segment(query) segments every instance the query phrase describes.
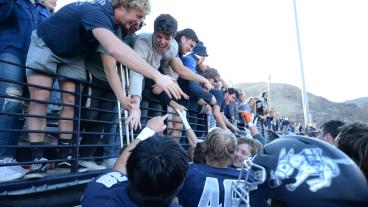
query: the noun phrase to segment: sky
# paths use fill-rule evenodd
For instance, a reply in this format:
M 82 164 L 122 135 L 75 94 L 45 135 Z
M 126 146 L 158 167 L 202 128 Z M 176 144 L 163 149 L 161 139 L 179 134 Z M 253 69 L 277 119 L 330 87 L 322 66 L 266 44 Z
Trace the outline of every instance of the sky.
M 287 83 L 301 88 L 301 71 L 294 11 L 293 0 L 155 0 L 151 0 L 152 6 L 151 14 L 146 18 L 146 26 L 140 31 L 145 32 L 153 32 L 153 21 L 159 14 L 166 13 L 170 14 L 177 19 L 179 29 L 190 28 L 194 29 L 207 48 L 209 56 L 205 63 L 219 70 L 224 80 L 230 83 L 253 82 L 266 82 L 270 76 L 270 83 Z M 368 96 L 368 86 L 364 71 L 368 68 L 368 0 L 296 0 L 299 30 L 306 89 L 309 93 L 327 98 L 331 101 L 339 102 Z M 58 8 L 72 1 L 74 0 L 58 0 Z

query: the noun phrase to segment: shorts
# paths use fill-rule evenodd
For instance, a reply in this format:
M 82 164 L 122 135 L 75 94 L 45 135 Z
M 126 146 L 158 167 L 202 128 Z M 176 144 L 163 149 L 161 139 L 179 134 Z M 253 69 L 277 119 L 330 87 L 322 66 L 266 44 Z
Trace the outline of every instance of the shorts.
M 78 80 L 86 81 L 86 72 L 84 59 L 80 57 L 76 58 L 65 58 L 58 56 L 52 52 L 46 44 L 42 39 L 43 38 L 38 37 L 36 29 L 31 34 L 31 40 L 29 50 L 27 56 L 26 65 L 29 67 L 35 68 L 41 71 L 47 72 L 55 75 L 59 75 Z M 27 76 L 38 74 L 42 74 L 35 70 L 27 68 L 26 71 Z

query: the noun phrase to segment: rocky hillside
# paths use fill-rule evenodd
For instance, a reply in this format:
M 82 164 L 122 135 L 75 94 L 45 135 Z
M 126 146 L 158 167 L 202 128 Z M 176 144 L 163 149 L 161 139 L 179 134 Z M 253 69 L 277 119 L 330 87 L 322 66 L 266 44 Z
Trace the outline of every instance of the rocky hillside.
M 330 101 L 325 98 L 308 93 L 310 113 L 312 114 L 312 119 L 318 126 L 322 123 L 331 119 L 338 119 L 348 123 L 350 122 L 359 121 L 368 123 L 368 97 L 354 102 L 354 100 L 342 103 L 338 103 Z M 272 83 L 270 84 L 271 102 L 271 106 L 273 107 L 283 115 L 297 122 L 304 123 L 302 99 L 301 90 L 294 86 L 286 84 Z M 245 89 L 249 96 L 254 96 L 258 97 L 262 91 L 267 91 L 267 84 L 263 82 L 259 83 L 246 83 L 236 84 L 235 87 Z M 363 100 L 366 100 L 367 105 Z

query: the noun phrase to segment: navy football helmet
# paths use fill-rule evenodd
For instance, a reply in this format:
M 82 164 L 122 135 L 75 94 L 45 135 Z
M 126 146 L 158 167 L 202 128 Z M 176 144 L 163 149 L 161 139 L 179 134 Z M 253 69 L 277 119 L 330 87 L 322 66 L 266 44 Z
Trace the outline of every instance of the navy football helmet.
M 350 158 L 337 148 L 325 142 L 313 138 L 298 136 L 283 136 L 266 145 L 260 154 L 256 155 L 252 160 L 245 161 L 244 169 L 240 173 L 248 173 L 253 178 L 258 176 L 257 182 L 239 180 L 234 183 L 232 189 L 234 194 L 240 199 L 242 204 L 237 206 L 266 207 L 308 207 L 312 206 L 325 207 L 368 207 L 368 184 L 365 177 L 359 168 Z M 264 176 L 264 182 L 260 182 Z

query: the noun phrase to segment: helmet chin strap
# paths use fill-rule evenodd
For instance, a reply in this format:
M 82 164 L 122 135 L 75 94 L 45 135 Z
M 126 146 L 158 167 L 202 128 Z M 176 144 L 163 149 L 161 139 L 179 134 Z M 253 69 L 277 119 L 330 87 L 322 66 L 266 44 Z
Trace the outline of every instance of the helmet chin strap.
M 263 184 L 266 180 L 266 172 L 265 168 L 252 162 L 252 158 L 247 159 L 249 160 L 245 160 L 239 174 L 238 180 L 234 181 L 233 180 L 232 189 L 232 194 L 234 198 L 239 198 L 239 202 L 234 206 L 241 206 L 250 207 L 250 201 L 249 192 L 258 189 L 258 185 Z

